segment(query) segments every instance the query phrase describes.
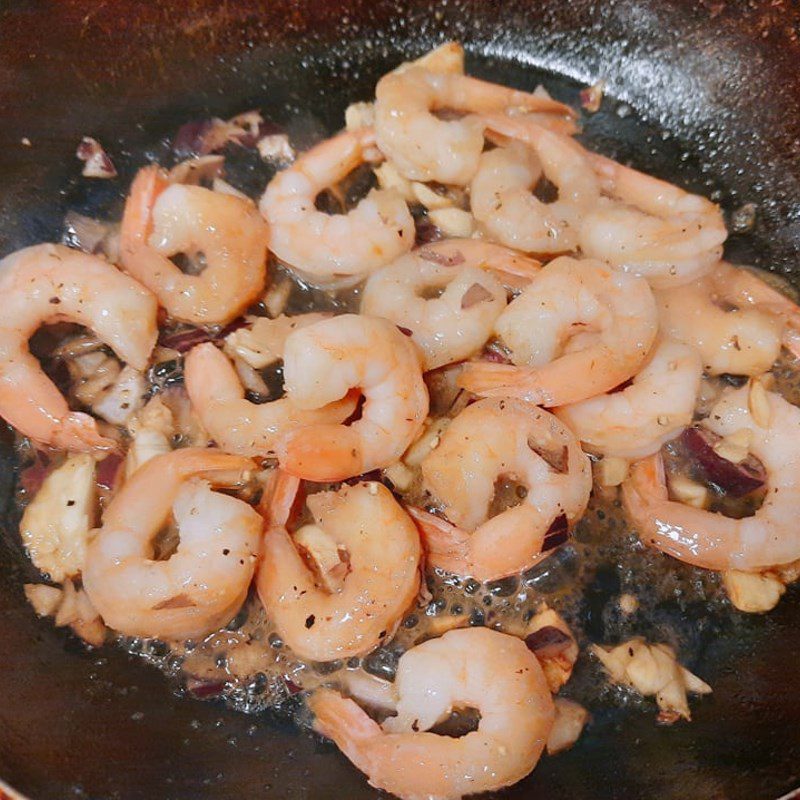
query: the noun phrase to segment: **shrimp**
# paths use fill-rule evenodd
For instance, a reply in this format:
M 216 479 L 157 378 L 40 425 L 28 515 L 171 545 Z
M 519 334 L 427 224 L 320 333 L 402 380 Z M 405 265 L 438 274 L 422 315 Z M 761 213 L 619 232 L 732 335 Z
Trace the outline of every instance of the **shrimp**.
M 279 510 L 273 523 L 266 531 L 256 584 L 259 597 L 284 642 L 300 657 L 322 662 L 366 654 L 392 636 L 404 612 L 413 602 L 419 590 L 421 548 L 418 534 L 413 522 L 385 487 L 378 483 L 361 483 L 334 491 L 311 494 L 306 502 L 319 528 L 340 554 L 346 573 L 338 590 L 332 592 L 322 587 L 298 550 L 298 544 L 284 526 L 286 513 Z M 285 506 L 288 493 L 277 487 L 278 503 Z M 296 484 L 289 478 L 289 495 Z
M 350 278 L 355 283 L 374 270 L 396 259 L 414 246 L 415 226 L 406 203 L 396 189 L 373 190 L 348 213 L 331 215 L 315 209 L 315 199 L 318 194 L 345 177 L 365 160 L 365 150 L 374 144 L 374 135 L 370 128 L 344 132 L 319 144 L 299 157 L 292 166 L 278 173 L 269 184 L 260 202 L 261 212 L 271 226 L 271 249 L 277 257 L 312 284 L 323 285 L 341 278 Z
M 424 642 L 400 656 L 395 682 L 398 713 L 379 726 L 353 701 L 330 689 L 318 689 L 308 702 L 315 716 L 314 729 L 331 739 L 368 778 L 370 785 L 406 800 L 455 800 L 467 794 L 496 790 L 519 781 L 534 769 L 544 747 L 555 716 L 552 699 L 539 662 L 520 639 L 484 627 L 448 631 L 442 637 Z M 466 707 L 480 711 L 479 728 L 459 738 L 430 733 L 430 729 L 454 710 Z
M 767 428 L 758 424 L 749 410 L 749 388 L 744 386 L 723 396 L 703 424 L 715 433 L 724 436 L 746 429 L 751 432 L 749 452 L 762 462 L 767 474 L 767 491 L 763 503 L 753 516 L 735 519 L 670 500 L 661 455 L 655 454 L 635 464 L 622 490 L 625 508 L 644 543 L 695 566 L 722 571 L 728 570 L 757 571 L 792 562 L 800 558 L 800 532 L 796 523 L 800 512 L 800 410 L 775 393 L 767 393 L 769 407 Z
M 108 625 L 126 635 L 179 639 L 202 636 L 226 624 L 244 603 L 255 565 L 263 519 L 242 500 L 212 491 L 209 485 L 232 486 L 238 483 L 246 472 L 256 467 L 249 459 L 209 449 L 187 448 L 154 457 L 139 468 L 115 495 L 104 513 L 103 526 L 89 545 L 83 575 L 83 584 L 94 606 Z M 153 540 L 172 512 L 181 536 L 177 550 L 166 560 L 153 560 Z
M 550 413 L 519 400 L 509 399 L 484 399 L 466 407 L 445 430 L 437 447 L 430 452 L 421 465 L 424 488 L 440 503 L 447 520 L 416 510 L 411 512 L 419 524 L 427 549 L 429 564 L 460 575 L 469 575 L 480 580 L 491 580 L 519 572 L 533 565 L 540 558 L 547 533 L 560 517 L 566 516 L 568 525 L 576 522 L 584 512 L 591 489 L 590 463 L 572 432 Z M 520 504 L 490 517 L 496 482 L 504 478 L 519 482 L 527 492 Z
M 194 347 L 186 357 L 184 375 L 186 389 L 193 407 L 204 427 L 219 446 L 228 452 L 244 455 L 273 456 L 276 440 L 287 432 L 311 424 L 334 424 L 342 422 L 352 414 L 356 407 L 356 399 L 350 394 L 316 410 L 303 410 L 296 408 L 286 397 L 258 405 L 245 399 L 245 391 L 233 366 L 224 354 L 211 343 L 204 343 Z
M 516 140 L 508 145 L 481 154 L 479 165 L 470 187 L 471 207 L 473 214 L 483 225 L 489 236 L 507 246 L 533 253 L 559 253 L 577 249 L 581 220 L 587 210 L 596 204 L 600 196 L 600 186 L 584 150 L 570 137 L 550 130 L 528 119 L 496 114 L 482 118 L 491 130 Z M 558 199 L 549 204 L 539 200 L 532 192 L 542 174 L 558 188 Z
M 668 339 L 664 339 L 653 348 L 643 369 L 634 376 L 631 385 L 617 392 L 596 396 L 575 404 L 564 406 L 555 410 L 556 415 L 571 429 L 584 445 L 604 455 L 633 459 L 638 459 L 658 451 L 664 443 L 676 437 L 691 423 L 702 376 L 702 367 L 699 354 L 694 348 Z
M 174 319 L 199 325 L 223 324 L 235 318 L 257 299 L 265 284 L 268 229 L 251 201 L 196 186 L 169 183 L 165 173 L 154 164 L 142 169 L 134 180 L 124 213 L 120 238 L 120 257 L 123 268 L 155 293 L 160 303 Z M 179 253 L 202 254 L 206 266 L 200 274 L 186 274 L 169 258 Z
M 511 350 L 513 365 L 476 362 L 467 363 L 458 379 L 460 386 L 483 396 L 515 396 L 546 407 L 571 404 L 610 390 L 624 382 L 640 369 L 656 336 L 658 324 L 655 300 L 646 280 L 610 268 L 601 262 L 560 257 L 546 265 L 519 297 L 512 301 L 498 319 L 494 329 Z
M 99 433 L 94 419 L 87 414 L 70 410 L 64 397 L 45 374 L 28 348 L 28 340 L 41 324 L 68 321 L 89 327 L 126 362 L 138 370 L 144 369 L 157 337 L 156 319 L 157 304 L 153 294 L 100 258 L 59 245 L 43 244 L 19 250 L 0 261 L 0 291 L 5 307 L 0 325 L 0 415 L 23 434 L 40 443 L 73 451 L 114 448 L 114 442 Z
M 511 108 L 550 113 L 556 121 L 565 117 L 571 121 L 576 114 L 568 106 L 545 97 L 482 81 L 465 75 L 436 73 L 416 66 L 400 72 L 389 73 L 378 82 L 376 89 L 375 128 L 378 147 L 395 165 L 405 178 L 421 181 L 433 181 L 462 186 L 467 185 L 475 173 L 484 144 L 484 121 L 477 115 Z M 441 120 L 433 113 L 444 109 L 468 113 L 465 117 L 455 120 Z
M 661 291 L 656 294 L 662 329 L 674 338 L 697 347 L 702 357 L 704 368 L 709 374 L 728 374 L 757 376 L 769 370 L 779 355 L 782 343 L 793 352 L 798 351 L 797 332 L 800 327 L 800 309 L 788 298 L 766 284 L 751 271 L 720 262 L 711 273 L 698 282 Z
M 309 410 L 319 409 L 346 396 L 351 389 L 360 389 L 365 399 L 360 418 L 349 425 L 315 424 L 290 432 L 280 440 L 276 449 L 282 469 L 293 475 L 315 481 L 337 481 L 387 466 L 399 458 L 420 430 L 428 410 L 428 393 L 422 377 L 419 354 L 414 344 L 389 321 L 372 317 L 347 314 L 319 322 L 296 331 L 287 338 L 284 353 L 284 376 L 287 396 L 297 408 Z
M 584 216 L 579 237 L 580 250 L 588 257 L 596 258 L 648 279 L 654 288 L 664 288 L 689 282 L 704 275 L 719 261 L 727 232 L 719 207 L 707 199 L 598 155 L 588 154 L 605 193 L 614 199 Z
M 540 264 L 503 247 L 472 239 L 450 239 L 428 245 L 416 250 L 370 276 L 364 289 L 360 312 L 389 319 L 409 330 L 411 337 L 423 353 L 425 371 L 433 369 L 468 357 L 481 348 L 490 336 L 496 319 L 506 306 L 506 288 L 516 288 L 527 284 L 540 268 Z M 442 290 L 441 296 L 429 297 L 426 293 L 437 289 Z

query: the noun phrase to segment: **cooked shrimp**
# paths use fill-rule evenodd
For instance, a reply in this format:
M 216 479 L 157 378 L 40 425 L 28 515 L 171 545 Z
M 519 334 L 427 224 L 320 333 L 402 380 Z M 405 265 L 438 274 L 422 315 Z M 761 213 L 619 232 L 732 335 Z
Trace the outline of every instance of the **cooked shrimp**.
M 630 477 L 623 485 L 623 497 L 626 510 L 638 530 L 643 542 L 688 563 L 707 569 L 757 571 L 795 561 L 800 557 L 800 530 L 796 524 L 800 512 L 800 410 L 775 393 L 767 393 L 769 405 L 769 427 L 760 427 L 748 408 L 749 389 L 746 385 L 723 396 L 703 424 L 715 433 L 724 437 L 746 428 L 751 432 L 750 453 L 762 462 L 767 474 L 767 491 L 763 503 L 753 516 L 735 519 L 670 500 L 661 456 L 657 454 L 635 464 Z
M 615 388 L 637 372 L 646 358 L 657 332 L 657 313 L 654 298 L 646 280 L 609 268 L 601 262 L 560 257 L 546 265 L 519 297 L 512 301 L 495 323 L 495 330 L 510 349 L 515 366 L 485 362 L 467 363 L 458 379 L 459 385 L 480 395 L 520 397 L 534 403 L 550 407 L 577 402 Z
M 272 524 L 263 539 L 263 552 L 256 580 L 259 597 L 281 637 L 299 657 L 320 661 L 330 661 L 368 653 L 393 634 L 404 612 L 413 602 L 419 590 L 421 548 L 418 534 L 413 522 L 383 485 L 376 483 L 345 486 L 338 491 L 311 494 L 306 501 L 319 529 L 341 555 L 345 572 L 340 588 L 332 592 L 322 587 L 298 550 L 298 545 L 282 524 Z
M 549 98 L 482 81 L 465 75 L 435 73 L 416 66 L 400 72 L 389 73 L 379 81 L 376 88 L 375 125 L 378 146 L 406 178 L 421 181 L 436 181 L 447 184 L 467 185 L 475 173 L 484 144 L 484 122 L 476 115 L 511 108 L 552 113 L 555 119 L 575 117 L 572 109 Z M 443 110 L 466 112 L 467 116 L 454 120 L 441 120 L 433 112 Z
M 142 169 L 134 180 L 124 213 L 120 241 L 120 255 L 123 268 L 155 293 L 160 303 L 174 319 L 201 325 L 219 324 L 231 321 L 257 299 L 265 284 L 268 229 L 252 202 L 197 186 L 169 184 L 165 174 L 155 164 Z M 206 266 L 200 274 L 186 274 L 169 258 L 179 253 L 202 254 Z
M 469 357 L 480 349 L 491 335 L 495 320 L 506 306 L 506 289 L 526 285 L 540 268 L 540 264 L 503 247 L 472 239 L 449 239 L 420 248 L 370 276 L 365 286 L 361 308 L 362 313 L 387 318 L 409 330 L 411 337 L 423 352 L 425 371 Z M 428 292 L 442 290 L 440 295 L 431 297 Z
M 137 470 L 114 497 L 105 512 L 102 527 L 89 545 L 83 576 L 83 584 L 93 604 L 108 625 L 126 635 L 180 639 L 201 636 L 224 625 L 236 614 L 246 597 L 254 569 L 263 519 L 242 500 L 212 491 L 209 485 L 234 486 L 254 464 L 248 459 L 209 449 L 185 448 L 152 458 Z M 178 549 L 166 560 L 153 560 L 153 540 L 172 513 L 180 534 Z
M 533 770 L 541 754 L 554 720 L 553 702 L 539 662 L 520 639 L 482 627 L 449 631 L 439 638 L 422 643 L 400 656 L 395 683 L 398 713 L 379 726 L 356 703 L 329 689 L 320 689 L 308 700 L 315 717 L 315 730 L 332 739 L 343 752 L 368 777 L 370 785 L 406 800 L 455 800 L 463 795 L 495 790 L 516 783 Z M 477 729 L 459 738 L 430 733 L 430 729 L 453 711 L 465 707 L 478 709 L 481 718 Z
M 657 292 L 661 328 L 671 336 L 694 346 L 700 351 L 705 371 L 711 374 L 759 375 L 770 369 L 779 355 L 782 342 L 792 351 L 797 351 L 797 331 L 800 327 L 800 309 L 789 299 L 766 284 L 751 271 L 722 262 L 698 282 Z
M 245 391 L 233 366 L 225 355 L 211 343 L 203 343 L 194 347 L 186 357 L 184 375 L 185 385 L 193 408 L 216 444 L 227 451 L 244 455 L 268 456 L 274 454 L 275 444 L 279 437 L 302 426 L 319 423 L 334 424 L 342 422 L 352 414 L 356 406 L 356 399 L 351 394 L 316 410 L 300 410 L 284 397 L 265 403 L 257 404 L 245 399 Z
M 489 236 L 507 246 L 533 253 L 558 253 L 576 249 L 581 221 L 587 210 L 596 204 L 600 195 L 600 187 L 584 150 L 570 137 L 550 130 L 528 119 L 495 114 L 483 118 L 490 129 L 516 140 L 506 147 L 500 147 L 482 154 L 470 190 L 472 213 L 483 225 Z M 558 188 L 558 199 L 549 204 L 539 200 L 532 192 L 542 174 Z
M 685 427 L 691 423 L 702 376 L 700 356 L 694 348 L 664 338 L 652 351 L 643 369 L 634 376 L 631 385 L 618 392 L 601 395 L 557 409 L 555 413 L 575 434 L 584 445 L 599 453 L 630 459 L 638 459 L 658 451 L 663 444 L 679 435 Z
M 542 552 L 546 534 L 558 517 L 566 516 L 568 524 L 576 522 L 585 510 L 591 488 L 591 465 L 574 434 L 552 414 L 519 400 L 509 399 L 485 399 L 466 407 L 445 430 L 438 445 L 421 463 L 424 487 L 440 505 L 449 522 L 424 512 L 413 511 L 426 543 L 429 563 L 460 575 L 469 575 L 481 580 L 491 580 L 522 571 L 537 561 Z M 490 507 L 494 498 L 496 482 L 501 479 L 510 479 L 523 485 L 527 492 L 520 504 L 490 517 Z
M 619 202 L 609 202 L 584 216 L 580 233 L 580 248 L 587 257 L 596 258 L 648 279 L 653 287 L 663 288 L 689 282 L 705 274 L 719 261 L 727 232 L 719 207 L 707 199 L 598 155 L 588 153 L 605 193 Z
M 360 389 L 365 399 L 360 418 L 349 425 L 317 424 L 299 429 L 284 436 L 277 448 L 281 467 L 291 474 L 313 481 L 340 481 L 395 462 L 413 440 L 423 423 L 428 410 L 428 394 L 422 376 L 420 357 L 415 345 L 388 320 L 348 314 L 328 319 L 294 332 L 287 338 L 284 353 L 284 374 L 287 397 L 299 408 L 309 410 L 321 408 L 346 396 L 351 389 Z
M 60 245 L 44 244 L 19 250 L 0 261 L 0 295 L 3 299 L 4 309 L 0 323 L 0 415 L 23 434 L 40 443 L 74 451 L 113 448 L 115 443 L 99 433 L 94 419 L 88 414 L 70 411 L 65 399 L 46 375 L 28 348 L 28 340 L 41 324 L 68 321 L 87 326 L 124 361 L 139 370 L 144 369 L 157 337 L 156 320 L 157 302 L 148 290 L 101 259 Z
M 411 249 L 415 238 L 414 223 L 406 203 L 396 190 L 373 190 L 348 213 L 331 215 L 316 209 L 315 199 L 319 193 L 344 178 L 365 160 L 365 150 L 374 144 L 374 134 L 369 128 L 342 133 L 319 144 L 299 157 L 292 166 L 278 173 L 269 184 L 260 202 L 260 210 L 271 226 L 271 249 L 277 257 L 312 283 L 323 284 L 345 277 L 357 281 Z

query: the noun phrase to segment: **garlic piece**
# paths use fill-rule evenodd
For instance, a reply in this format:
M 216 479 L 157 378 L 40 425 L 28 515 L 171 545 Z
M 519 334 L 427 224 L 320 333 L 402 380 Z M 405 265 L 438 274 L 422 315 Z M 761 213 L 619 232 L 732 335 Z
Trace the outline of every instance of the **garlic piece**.
M 709 500 L 709 493 L 707 488 L 700 484 L 682 475 L 676 475 L 669 478 L 669 487 L 670 491 L 676 500 L 682 503 L 698 508 L 706 508 Z
M 730 570 L 722 573 L 723 584 L 730 599 L 735 608 L 748 613 L 763 613 L 771 610 L 775 607 L 786 590 L 784 583 L 777 577 L 769 573 L 750 573 L 737 570 Z
M 549 756 L 570 748 L 577 741 L 590 717 L 589 712 L 579 704 L 566 698 L 554 697 L 555 718 L 546 743 L 546 748 Z
M 469 238 L 472 234 L 475 228 L 474 219 L 470 213 L 461 209 L 449 207 L 431 210 L 428 215 L 431 222 L 443 232 L 446 236 L 454 238 Z
M 598 481 L 604 486 L 611 487 L 618 486 L 628 477 L 629 471 L 629 462 L 625 459 L 613 456 L 604 456 L 600 462 L 598 472 Z
M 426 208 L 430 210 L 447 208 L 453 205 L 452 199 L 444 195 L 439 194 L 431 189 L 426 184 L 415 181 L 411 183 L 411 188 L 416 200 Z
M 351 104 L 346 108 L 345 115 L 345 126 L 347 131 L 353 131 L 365 127 L 372 127 L 375 123 L 375 108 L 374 103 L 366 102 L 356 102 Z

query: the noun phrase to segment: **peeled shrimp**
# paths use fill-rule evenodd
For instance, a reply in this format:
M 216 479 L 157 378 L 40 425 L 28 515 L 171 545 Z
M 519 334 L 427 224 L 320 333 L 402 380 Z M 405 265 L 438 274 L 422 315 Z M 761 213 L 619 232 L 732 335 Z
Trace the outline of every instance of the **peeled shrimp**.
M 573 434 L 552 414 L 519 400 L 509 399 L 485 399 L 466 407 L 446 429 L 437 445 L 421 464 L 424 487 L 441 505 L 447 521 L 426 512 L 413 511 L 426 543 L 429 563 L 448 571 L 482 580 L 492 580 L 522 571 L 536 562 L 542 553 L 546 535 L 555 521 L 564 514 L 569 525 L 576 522 L 584 512 L 591 488 L 591 465 Z M 517 505 L 490 517 L 490 507 L 494 498 L 496 482 L 501 479 L 513 480 L 525 486 L 524 499 Z
M 664 288 L 689 282 L 705 274 L 719 261 L 727 232 L 719 207 L 707 199 L 598 155 L 588 153 L 604 192 L 617 202 L 607 202 L 583 218 L 580 234 L 580 248 L 587 257 L 599 259 L 637 275 L 643 276 L 656 288 Z
M 422 377 L 419 354 L 414 344 L 389 321 L 372 317 L 347 314 L 324 320 L 296 331 L 287 338 L 284 353 L 284 377 L 287 396 L 296 407 L 307 410 L 319 409 L 346 396 L 351 389 L 360 389 L 365 399 L 360 418 L 349 425 L 315 424 L 291 432 L 282 438 L 277 447 L 281 468 L 293 475 L 315 481 L 337 481 L 387 466 L 401 456 L 422 426 L 428 410 L 428 393 Z
M 89 546 L 82 580 L 92 603 L 108 625 L 126 635 L 179 639 L 201 636 L 228 623 L 244 602 L 254 570 L 263 519 L 242 500 L 212 491 L 209 485 L 234 486 L 254 464 L 248 459 L 209 449 L 184 448 L 153 458 L 140 467 L 115 495 L 104 514 L 103 525 Z M 153 560 L 153 540 L 172 513 L 180 533 L 178 549 L 166 560 Z
M 693 348 L 665 338 L 652 351 L 644 367 L 633 378 L 631 385 L 617 392 L 601 395 L 556 409 L 555 413 L 575 434 L 584 445 L 599 453 L 630 459 L 638 459 L 658 451 L 664 443 L 676 437 L 691 423 L 702 376 L 702 368 L 699 353 Z
M 706 569 L 756 571 L 792 562 L 800 558 L 800 530 L 796 524 L 800 512 L 800 410 L 775 393 L 767 393 L 769 422 L 765 428 L 757 423 L 749 408 L 749 388 L 744 386 L 723 396 L 703 424 L 715 433 L 724 436 L 746 429 L 751 432 L 749 452 L 762 462 L 767 474 L 767 491 L 763 503 L 753 516 L 735 519 L 670 500 L 661 455 L 656 454 L 635 464 L 630 477 L 622 486 L 625 507 L 643 542 L 683 561 Z
M 482 81 L 465 75 L 435 73 L 416 66 L 400 72 L 389 73 L 379 81 L 376 88 L 375 123 L 377 142 L 380 149 L 395 165 L 404 177 L 420 181 L 436 181 L 447 184 L 466 185 L 474 176 L 484 144 L 484 122 L 476 115 L 511 108 L 552 113 L 555 118 L 574 118 L 574 113 L 569 107 L 545 97 Z M 442 110 L 464 111 L 468 115 L 454 121 L 439 119 L 433 112 Z
M 0 327 L 0 415 L 23 434 L 40 443 L 75 451 L 112 448 L 115 443 L 99 434 L 94 418 L 86 414 L 71 411 L 61 393 L 45 374 L 28 348 L 28 339 L 43 324 L 68 321 L 87 326 L 124 361 L 139 370 L 144 369 L 157 337 L 156 321 L 157 305 L 154 296 L 136 282 L 99 258 L 59 245 L 43 244 L 19 250 L 0 261 L 0 292 L 4 306 Z
M 506 288 L 525 286 L 540 268 L 540 264 L 503 247 L 472 239 L 449 239 L 420 248 L 370 276 L 365 286 L 361 309 L 362 313 L 387 318 L 409 330 L 412 340 L 422 349 L 425 371 L 467 358 L 481 348 L 490 337 L 495 320 L 506 306 Z M 443 290 L 439 296 L 429 297 L 425 293 L 438 289 Z
M 550 130 L 528 119 L 497 114 L 484 116 L 484 121 L 492 131 L 516 140 L 506 147 L 500 147 L 482 154 L 470 190 L 472 213 L 481 223 L 490 237 L 507 246 L 532 253 L 559 253 L 576 249 L 583 214 L 599 200 L 600 186 L 584 150 L 570 137 Z M 558 188 L 558 199 L 549 204 L 539 200 L 532 192 L 542 174 Z
M 203 425 L 217 445 L 227 451 L 244 455 L 272 456 L 278 438 L 290 431 L 311 424 L 334 424 L 342 422 L 352 414 L 356 406 L 355 397 L 347 396 L 316 410 L 300 410 L 284 397 L 260 405 L 245 399 L 245 391 L 233 366 L 225 355 L 211 343 L 203 343 L 194 347 L 186 357 L 184 375 L 186 389 L 193 407 Z
M 308 703 L 315 716 L 315 729 L 332 740 L 369 779 L 369 784 L 406 800 L 455 800 L 463 795 L 496 790 L 517 782 L 533 770 L 541 754 L 554 720 L 553 702 L 539 662 L 520 639 L 485 628 L 453 630 L 414 647 L 400 657 L 395 684 L 398 714 L 378 725 L 354 701 L 326 688 L 316 691 Z M 454 710 L 466 707 L 477 709 L 481 715 L 478 729 L 458 738 L 430 733 L 430 729 Z
M 601 262 L 560 257 L 546 265 L 519 297 L 512 301 L 495 323 L 495 330 L 510 349 L 515 366 L 478 361 L 466 364 L 458 380 L 462 387 L 483 396 L 514 396 L 548 407 L 574 403 L 613 389 L 635 374 L 644 362 L 657 333 L 657 312 L 653 295 L 646 281 L 610 268 Z
M 357 281 L 376 269 L 396 259 L 413 247 L 415 236 L 414 223 L 405 201 L 396 190 L 373 190 L 347 214 L 328 214 L 316 209 L 314 200 L 321 192 L 344 178 L 365 160 L 365 150 L 375 143 L 372 130 L 363 128 L 342 133 L 319 144 L 299 157 L 292 166 L 278 173 L 269 184 L 260 202 L 260 210 L 271 226 L 270 248 L 276 256 L 312 283 L 323 284 L 342 278 L 350 278 Z
M 331 592 L 323 588 L 297 549 L 297 545 L 282 523 L 271 525 L 264 536 L 263 551 L 256 582 L 259 597 L 281 637 L 298 656 L 316 661 L 330 661 L 368 653 L 393 634 L 402 615 L 413 602 L 419 590 L 421 546 L 414 523 L 381 483 L 363 483 L 353 486 L 345 486 L 338 491 L 312 494 L 306 500 L 318 526 L 343 556 L 346 572 L 339 590 Z
M 120 242 L 120 257 L 124 269 L 155 293 L 160 303 L 174 319 L 201 325 L 228 323 L 241 313 L 260 295 L 265 283 L 268 228 L 250 201 L 197 186 L 169 184 L 166 175 L 155 164 L 142 169 L 134 180 L 123 217 Z M 178 253 L 203 254 L 206 268 L 198 275 L 186 274 L 169 259 Z
M 752 271 L 721 262 L 708 275 L 698 282 L 657 292 L 661 328 L 671 336 L 699 349 L 705 370 L 710 374 L 759 375 L 770 369 L 780 353 L 782 343 L 797 354 L 797 332 L 800 327 L 800 309 L 788 298 L 766 284 Z

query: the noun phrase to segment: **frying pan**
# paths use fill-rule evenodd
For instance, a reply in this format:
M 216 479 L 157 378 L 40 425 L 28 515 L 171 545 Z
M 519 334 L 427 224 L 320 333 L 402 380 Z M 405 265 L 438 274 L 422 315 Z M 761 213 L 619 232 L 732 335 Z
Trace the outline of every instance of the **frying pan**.
M 369 96 L 378 74 L 448 38 L 462 40 L 468 49 L 470 71 L 528 89 L 543 78 L 559 98 L 575 103 L 579 84 L 605 78 L 608 96 L 600 112 L 586 121 L 587 139 L 600 150 L 718 199 L 729 213 L 749 202 L 757 207 L 755 229 L 730 238 L 730 257 L 782 272 L 800 284 L 800 6 L 793 2 L 701 0 L 445 0 L 427 3 L 410 0 L 297 0 L 293 2 L 82 0 L 3 0 L 0 23 L 0 253 L 59 236 L 64 210 L 120 212 L 122 191 L 145 156 L 163 153 L 162 140 L 189 118 L 231 115 L 256 106 L 297 135 L 301 146 L 335 128 L 348 101 Z M 33 578 L 17 543 L 11 497 L 16 468 L 6 435 L 0 443 L 0 638 L 0 777 L 35 800 L 75 798 L 368 798 L 377 794 L 334 748 L 298 731 L 280 714 L 245 716 L 215 704 L 177 698 L 162 674 L 113 648 L 91 652 L 48 622 L 37 620 L 22 596 L 22 583 Z M 694 704 L 694 720 L 667 728 L 654 725 L 652 710 L 626 709 L 600 702 L 593 722 L 574 750 L 542 761 L 531 777 L 500 796 L 510 798 L 777 798 L 800 785 L 800 593 L 792 589 L 766 619 L 733 615 L 725 624 L 706 624 L 702 609 L 671 612 L 674 623 L 695 634 L 689 666 L 714 686 L 714 696 Z M 83 134 L 99 138 L 115 159 L 121 178 L 109 182 L 81 179 L 73 150 Z M 602 603 L 615 592 L 615 564 L 609 564 L 594 577 L 585 611 L 597 640 L 603 641 Z

